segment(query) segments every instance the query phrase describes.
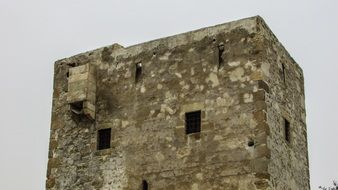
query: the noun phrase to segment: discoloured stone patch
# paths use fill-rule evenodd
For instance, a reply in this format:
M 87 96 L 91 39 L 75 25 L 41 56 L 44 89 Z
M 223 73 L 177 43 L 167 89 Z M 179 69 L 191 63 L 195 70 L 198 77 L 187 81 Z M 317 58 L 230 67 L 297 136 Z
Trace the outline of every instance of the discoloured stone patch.
M 229 73 L 230 80 L 233 82 L 238 81 L 244 81 L 245 77 L 244 79 L 244 69 L 240 67 L 239 67 L 235 69 Z
M 215 87 L 219 85 L 219 81 L 217 75 L 214 73 L 210 73 L 208 77 L 207 79 L 206 77 L 206 82 L 209 83 L 207 82 L 211 82 L 211 86 L 214 87 Z

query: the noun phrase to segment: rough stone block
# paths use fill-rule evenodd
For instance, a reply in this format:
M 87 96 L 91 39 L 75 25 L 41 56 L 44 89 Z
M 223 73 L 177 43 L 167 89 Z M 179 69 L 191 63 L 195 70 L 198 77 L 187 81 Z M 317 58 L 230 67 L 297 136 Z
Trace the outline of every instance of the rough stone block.
M 80 66 L 69 68 L 68 90 L 67 97 L 67 102 L 71 105 L 71 109 L 75 114 L 80 115 L 84 115 L 93 120 L 95 119 L 95 114 L 96 92 L 96 83 L 95 70 L 95 66 L 90 64 L 86 64 Z

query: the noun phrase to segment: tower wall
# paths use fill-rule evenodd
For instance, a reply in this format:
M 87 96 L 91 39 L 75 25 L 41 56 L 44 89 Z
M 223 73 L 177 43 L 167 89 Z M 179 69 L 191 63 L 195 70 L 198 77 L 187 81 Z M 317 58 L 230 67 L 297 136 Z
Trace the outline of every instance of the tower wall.
M 306 118 L 305 104 L 304 83 L 304 78 L 302 70 L 277 39 L 265 23 L 261 20 L 258 24 L 262 37 L 263 54 L 264 56 L 262 66 L 264 73 L 263 79 L 268 84 L 270 93 L 266 93 L 267 117 L 267 121 L 269 128 L 268 146 L 271 151 L 271 156 L 269 164 L 269 172 L 271 176 L 271 181 L 275 189 L 310 189 L 307 141 Z M 289 140 L 285 140 L 285 134 L 284 123 L 286 119 L 289 123 Z
M 295 106 L 302 104 L 304 96 L 296 96 L 295 89 L 304 94 L 302 80 L 297 80 L 297 85 L 290 81 L 291 93 L 281 92 L 280 87 L 274 87 L 278 80 L 276 59 L 282 56 L 283 49 L 273 43 L 274 37 L 270 35 L 260 17 L 254 17 L 157 40 L 125 48 L 117 44 L 57 61 L 55 66 L 52 120 L 46 189 L 142 189 L 143 180 L 147 182 L 149 189 L 251 189 L 276 189 L 308 185 L 306 178 L 301 176 L 301 172 L 307 172 L 307 152 L 298 150 L 306 145 L 305 123 L 298 115 L 306 111 Z M 94 119 L 75 113 L 67 100 L 68 86 L 67 73 L 71 68 L 87 65 L 95 68 L 95 92 Z M 276 126 L 280 123 L 279 116 L 290 118 L 292 130 L 292 141 L 301 140 L 291 147 L 282 143 L 283 137 Z M 186 134 L 185 114 L 194 111 L 201 111 L 201 129 L 199 133 Z M 110 149 L 98 150 L 98 131 L 102 129 L 111 129 Z M 295 78 L 300 70 L 296 63 L 290 62 L 290 70 L 295 69 L 289 77 Z M 275 98 L 296 102 L 284 107 L 279 101 L 275 102 Z M 274 47 L 278 49 L 274 55 L 270 50 Z M 292 184 L 286 183 L 294 176 Z M 284 155 L 288 150 L 290 156 Z M 289 96 L 281 97 L 283 93 Z M 279 110 L 274 106 L 278 104 Z

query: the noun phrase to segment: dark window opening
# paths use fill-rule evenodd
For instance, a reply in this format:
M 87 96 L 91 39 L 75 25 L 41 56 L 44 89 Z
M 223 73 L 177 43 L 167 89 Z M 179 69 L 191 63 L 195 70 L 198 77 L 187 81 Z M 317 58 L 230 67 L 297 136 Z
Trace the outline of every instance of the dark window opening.
M 197 111 L 185 113 L 185 120 L 186 130 L 186 134 L 195 133 L 197 133 L 201 131 L 201 110 Z
M 284 130 L 285 140 L 288 142 L 290 142 L 290 122 L 286 119 L 284 119 Z
M 250 139 L 248 142 L 248 146 L 251 147 L 253 147 L 255 144 L 254 140 Z
M 282 64 L 282 74 L 283 82 L 286 83 L 286 75 L 285 66 L 286 65 Z
M 142 72 L 142 63 L 137 63 L 136 66 L 135 81 L 135 82 L 139 82 L 141 78 Z
M 223 66 L 224 62 L 223 56 L 224 48 L 224 44 L 222 43 L 218 45 L 218 67 L 221 68 L 219 67 Z
M 104 129 L 98 130 L 98 141 L 97 143 L 98 147 L 97 145 L 98 150 L 106 149 L 110 148 L 111 140 L 111 128 L 106 128 L 108 129 Z
M 142 183 L 142 190 L 148 190 L 148 184 L 146 180 L 143 180 Z
M 78 115 L 83 114 L 83 102 L 81 101 L 77 102 L 75 102 L 70 104 L 70 108 L 72 112 Z

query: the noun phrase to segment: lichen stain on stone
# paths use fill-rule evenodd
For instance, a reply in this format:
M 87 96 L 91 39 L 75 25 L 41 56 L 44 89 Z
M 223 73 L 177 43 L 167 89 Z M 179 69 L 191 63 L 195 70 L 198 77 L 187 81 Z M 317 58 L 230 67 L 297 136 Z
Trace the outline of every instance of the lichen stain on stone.
M 189 148 L 181 148 L 183 149 L 179 149 L 176 154 L 176 157 L 179 159 L 181 159 L 189 155 L 190 155 L 191 151 Z
M 195 69 L 192 67 L 190 70 L 191 77 L 192 76 L 196 75 L 195 74 Z
M 172 54 L 170 52 L 166 52 L 164 55 L 159 57 L 160 60 L 163 61 L 168 60 L 170 55 Z
M 191 189 L 192 190 L 199 190 L 199 185 L 197 183 L 193 183 L 195 184 L 192 184 Z
M 157 89 L 160 90 L 164 87 L 163 86 L 162 84 L 157 84 Z
M 269 72 L 270 67 L 270 64 L 265 62 L 261 64 L 261 69 L 265 76 L 266 75 L 268 78 L 270 75 L 270 70 Z
M 146 91 L 146 90 L 145 86 L 142 85 L 140 89 L 141 94 L 142 93 L 145 93 Z
M 244 81 L 245 77 L 244 79 L 244 69 L 241 67 L 237 67 L 237 68 L 230 72 L 229 75 L 230 79 L 232 82 L 239 81 Z
M 253 101 L 253 95 L 251 94 L 246 93 L 243 95 L 244 103 L 254 102 Z
M 219 82 L 217 74 L 213 73 L 210 73 L 208 77 L 207 77 L 205 81 L 208 83 L 209 82 L 211 82 L 211 86 L 214 87 L 218 86 L 219 84 Z
M 129 122 L 130 121 L 126 121 L 124 120 L 120 123 L 122 124 L 122 128 L 124 128 L 128 126 Z
M 179 73 L 175 73 L 175 74 L 178 78 L 182 78 L 182 75 Z
M 246 70 L 247 69 L 250 69 L 252 71 L 256 71 L 257 69 L 256 65 L 255 64 L 254 65 L 255 61 L 247 61 L 247 64 L 246 62 L 244 66 Z
M 240 65 L 240 61 L 235 61 L 233 62 L 228 62 L 228 65 L 232 67 L 235 67 Z
M 161 152 L 157 152 L 155 156 L 156 160 L 159 162 L 163 161 L 165 158 L 165 157 Z

